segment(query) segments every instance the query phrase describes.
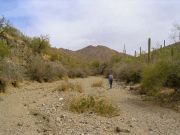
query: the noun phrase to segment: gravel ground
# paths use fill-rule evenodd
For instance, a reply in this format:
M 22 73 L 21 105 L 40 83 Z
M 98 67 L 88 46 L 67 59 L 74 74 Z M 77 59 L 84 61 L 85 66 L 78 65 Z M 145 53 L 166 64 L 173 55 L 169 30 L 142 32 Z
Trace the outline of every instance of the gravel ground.
M 81 83 L 86 94 L 100 96 L 105 96 L 109 98 L 120 110 L 119 116 L 114 117 L 110 118 L 98 116 L 92 113 L 77 114 L 70 112 L 66 109 L 66 101 L 76 93 L 70 92 L 62 92 L 54 91 L 61 83 L 61 81 L 58 81 L 50 83 L 25 82 L 19 86 L 21 88 L 13 88 L 9 87 L 7 93 L 3 94 L 0 94 L 0 135 L 114 135 L 118 134 L 123 135 L 129 134 L 130 135 L 180 135 L 180 114 L 172 110 L 165 108 L 160 107 L 160 106 L 143 101 L 139 96 L 133 94 L 121 85 L 114 83 L 113 89 L 108 89 L 107 80 L 103 78 L 99 77 L 91 77 L 83 79 L 74 79 L 70 81 L 75 82 Z M 92 88 L 91 86 L 92 82 L 99 79 L 103 80 L 104 86 L 103 88 Z

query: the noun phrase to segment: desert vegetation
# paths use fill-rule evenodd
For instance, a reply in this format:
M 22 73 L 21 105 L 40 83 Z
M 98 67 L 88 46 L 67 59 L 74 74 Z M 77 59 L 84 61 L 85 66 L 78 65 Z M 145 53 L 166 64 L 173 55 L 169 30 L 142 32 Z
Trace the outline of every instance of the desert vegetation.
M 82 113 L 87 112 L 91 112 L 95 113 L 99 115 L 108 117 L 117 116 L 119 114 L 119 110 L 105 97 L 99 97 L 83 95 L 79 95 L 79 96 L 74 97 L 70 100 L 69 105 L 69 110 L 73 112 Z
M 94 81 L 91 85 L 91 87 L 103 87 L 103 80 L 98 80 Z
M 167 46 L 164 40 L 164 45 L 159 48 L 152 50 L 151 43 L 151 38 L 148 39 L 148 53 L 144 53 L 140 46 L 140 52 L 135 51 L 135 56 L 131 56 L 126 54 L 126 50 L 124 50 L 124 53 L 119 53 L 111 50 L 106 47 L 100 46 L 95 47 L 89 46 L 76 52 L 71 51 L 69 50 L 53 48 L 50 43 L 48 35 L 36 37 L 29 37 L 25 35 L 8 23 L 8 21 L 3 17 L 0 22 L 1 22 L 0 43 L 0 69 L 1 87 L 2 91 L 5 91 L 5 83 L 6 85 L 10 84 L 17 87 L 19 82 L 23 80 L 32 80 L 40 82 L 51 82 L 55 80 L 62 79 L 65 75 L 71 78 L 75 78 L 77 77 L 82 78 L 86 77 L 90 75 L 103 75 L 107 78 L 108 73 L 111 72 L 113 73 L 114 77 L 117 81 L 123 81 L 127 83 L 135 84 L 137 83 L 141 84 L 140 90 L 140 94 L 145 94 L 151 96 L 156 96 L 161 93 L 163 88 L 167 88 L 174 89 L 175 93 L 176 95 L 180 88 L 179 61 L 180 57 L 179 53 L 180 47 L 180 43 L 176 41 L 174 44 Z M 65 91 L 69 89 L 79 89 L 81 92 L 81 86 L 79 85 L 75 86 L 68 81 L 64 81 L 59 88 L 60 91 Z M 96 80 L 98 81 L 92 83 L 92 87 L 103 87 L 103 84 L 101 80 Z M 104 60 L 105 52 L 108 52 L 108 57 L 106 61 Z

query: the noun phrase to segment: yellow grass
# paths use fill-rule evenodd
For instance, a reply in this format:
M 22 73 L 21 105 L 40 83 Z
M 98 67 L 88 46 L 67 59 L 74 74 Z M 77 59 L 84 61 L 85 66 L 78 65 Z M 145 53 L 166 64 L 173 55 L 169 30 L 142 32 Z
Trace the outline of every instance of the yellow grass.
M 84 91 L 81 84 L 79 83 L 74 83 L 70 82 L 68 77 L 64 77 L 63 79 L 64 81 L 60 84 L 62 85 L 59 85 L 56 89 L 56 90 L 61 91 L 76 91 L 82 93 Z
M 116 107 L 115 108 L 112 104 L 107 98 L 103 97 L 98 97 L 82 95 L 81 96 L 73 97 L 69 103 L 69 110 L 73 112 L 81 113 L 88 112 L 93 112 L 99 115 L 107 117 L 111 117 L 119 115 L 119 111 Z
M 92 87 L 103 87 L 103 81 L 101 80 L 97 80 L 93 82 L 91 86 Z

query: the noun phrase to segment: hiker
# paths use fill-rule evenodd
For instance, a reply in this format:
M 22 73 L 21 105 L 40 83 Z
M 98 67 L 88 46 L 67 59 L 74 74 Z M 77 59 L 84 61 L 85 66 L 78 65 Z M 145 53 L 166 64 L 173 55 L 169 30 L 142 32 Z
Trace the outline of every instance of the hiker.
M 114 76 L 110 73 L 108 77 L 110 88 L 111 89 L 112 89 L 113 77 Z

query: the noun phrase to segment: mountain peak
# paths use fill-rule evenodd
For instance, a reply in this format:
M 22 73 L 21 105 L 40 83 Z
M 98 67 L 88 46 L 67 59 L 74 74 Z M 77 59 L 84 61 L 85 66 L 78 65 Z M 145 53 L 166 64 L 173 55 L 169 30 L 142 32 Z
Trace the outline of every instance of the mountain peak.
M 124 54 L 114 50 L 102 45 L 90 45 L 77 51 L 75 52 L 77 53 L 81 56 L 89 60 L 97 59 L 102 61 L 106 61 L 111 59 L 109 58 L 113 57 L 111 56 L 115 54 L 120 56 L 124 56 Z

